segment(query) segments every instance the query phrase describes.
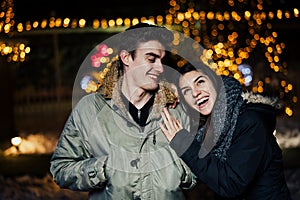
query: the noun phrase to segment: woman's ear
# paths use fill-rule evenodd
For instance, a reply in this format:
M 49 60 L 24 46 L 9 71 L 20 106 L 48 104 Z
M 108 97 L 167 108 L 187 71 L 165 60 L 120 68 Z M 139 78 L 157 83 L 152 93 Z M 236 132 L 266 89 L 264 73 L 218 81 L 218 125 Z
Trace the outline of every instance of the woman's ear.
M 131 56 L 129 52 L 125 50 L 122 50 L 119 55 L 120 55 L 120 58 L 122 61 L 124 65 L 125 63 L 126 67 L 129 63 L 130 56 Z

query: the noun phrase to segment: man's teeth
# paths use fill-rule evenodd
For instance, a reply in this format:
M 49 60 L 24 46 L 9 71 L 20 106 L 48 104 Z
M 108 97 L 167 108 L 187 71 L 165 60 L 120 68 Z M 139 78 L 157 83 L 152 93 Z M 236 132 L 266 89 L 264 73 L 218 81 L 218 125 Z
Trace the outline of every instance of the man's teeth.
M 197 104 L 198 106 L 202 104 L 208 100 L 208 97 L 205 97 L 203 98 L 198 101 L 197 100 Z
M 154 75 L 148 75 L 152 78 L 157 79 L 158 77 Z

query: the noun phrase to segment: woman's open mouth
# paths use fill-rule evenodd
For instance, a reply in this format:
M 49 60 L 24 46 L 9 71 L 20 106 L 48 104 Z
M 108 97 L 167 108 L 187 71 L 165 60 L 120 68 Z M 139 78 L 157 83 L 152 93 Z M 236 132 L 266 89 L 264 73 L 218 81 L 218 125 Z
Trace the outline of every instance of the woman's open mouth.
M 197 100 L 196 104 L 200 107 L 201 107 L 205 106 L 209 99 L 209 97 L 204 97 L 202 98 L 198 100 Z

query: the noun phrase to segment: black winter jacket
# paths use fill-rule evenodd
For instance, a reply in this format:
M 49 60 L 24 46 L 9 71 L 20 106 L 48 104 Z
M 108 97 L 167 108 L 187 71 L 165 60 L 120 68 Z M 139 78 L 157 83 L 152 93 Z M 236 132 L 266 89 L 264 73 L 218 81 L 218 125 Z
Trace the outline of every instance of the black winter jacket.
M 183 154 L 182 150 L 176 149 L 179 143 L 190 140 L 193 136 L 184 129 L 177 133 L 170 144 L 192 170 L 201 182 L 205 184 L 217 194 L 225 199 L 269 200 L 287 200 L 291 199 L 284 175 L 283 168 L 282 152 L 273 133 L 276 125 L 276 110 L 270 105 L 259 103 L 247 103 L 240 112 L 233 136 L 231 145 L 227 152 L 227 160 L 222 161 L 210 153 L 203 158 L 199 158 L 198 154 L 200 146 L 200 144 L 195 138 L 189 147 Z

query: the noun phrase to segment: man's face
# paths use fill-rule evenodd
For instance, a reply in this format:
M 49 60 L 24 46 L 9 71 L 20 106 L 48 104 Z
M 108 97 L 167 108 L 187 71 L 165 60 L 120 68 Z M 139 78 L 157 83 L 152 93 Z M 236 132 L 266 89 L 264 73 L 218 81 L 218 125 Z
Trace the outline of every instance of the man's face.
M 149 42 L 141 43 L 138 47 L 135 52 L 135 58 L 129 57 L 125 73 L 127 78 L 130 79 L 131 86 L 145 90 L 153 90 L 157 89 L 158 85 L 159 77 L 164 70 L 163 68 L 162 59 L 165 55 L 165 50 L 163 46 L 160 42 L 154 40 Z

